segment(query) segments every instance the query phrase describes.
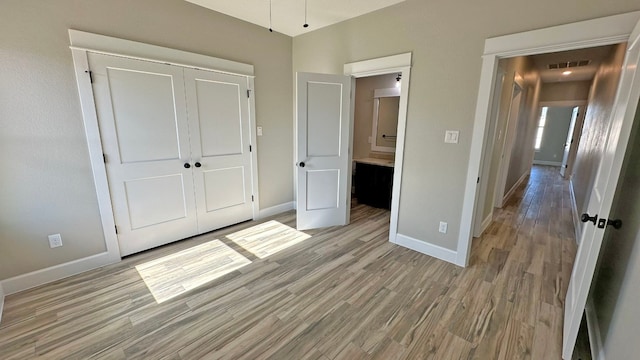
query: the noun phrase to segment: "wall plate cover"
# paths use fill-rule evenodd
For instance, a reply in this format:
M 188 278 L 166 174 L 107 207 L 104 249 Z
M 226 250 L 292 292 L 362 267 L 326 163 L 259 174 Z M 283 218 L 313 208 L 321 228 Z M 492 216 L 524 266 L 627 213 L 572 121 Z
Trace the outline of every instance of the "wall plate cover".
M 447 143 L 458 143 L 459 135 L 459 131 L 447 130 L 445 133 L 445 137 L 444 142 Z

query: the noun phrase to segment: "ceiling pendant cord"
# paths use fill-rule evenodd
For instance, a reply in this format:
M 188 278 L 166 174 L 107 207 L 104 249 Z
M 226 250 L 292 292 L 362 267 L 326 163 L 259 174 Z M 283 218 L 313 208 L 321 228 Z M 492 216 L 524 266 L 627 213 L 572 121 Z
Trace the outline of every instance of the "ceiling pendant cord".
M 269 0 L 269 31 L 272 32 L 273 32 L 272 25 L 272 0 Z
M 308 0 L 305 0 L 305 8 L 304 23 L 303 27 L 305 28 L 309 27 L 309 25 L 307 21 L 307 4 Z

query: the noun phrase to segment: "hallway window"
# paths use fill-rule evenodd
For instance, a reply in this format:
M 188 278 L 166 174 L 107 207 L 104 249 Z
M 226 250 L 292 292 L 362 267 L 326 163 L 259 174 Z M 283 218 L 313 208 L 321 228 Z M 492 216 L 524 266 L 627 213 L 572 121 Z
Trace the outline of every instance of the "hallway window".
M 546 122 L 546 118 L 548 109 L 548 107 L 542 107 L 540 118 L 537 130 L 535 141 L 535 150 L 540 150 L 541 147 L 541 143 Z

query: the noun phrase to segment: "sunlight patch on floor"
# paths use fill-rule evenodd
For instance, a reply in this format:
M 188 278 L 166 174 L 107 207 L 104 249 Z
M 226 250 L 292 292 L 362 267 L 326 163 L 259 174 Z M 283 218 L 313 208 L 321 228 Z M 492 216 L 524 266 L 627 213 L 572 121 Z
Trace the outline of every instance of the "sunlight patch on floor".
M 311 237 L 311 235 L 306 234 L 274 220 L 273 220 L 227 235 L 226 237 L 261 259 L 265 258 Z
M 158 304 L 173 298 L 207 283 L 251 263 L 251 261 L 235 251 L 221 241 L 216 239 L 206 243 L 145 263 L 135 266 L 136 269 L 146 284 Z

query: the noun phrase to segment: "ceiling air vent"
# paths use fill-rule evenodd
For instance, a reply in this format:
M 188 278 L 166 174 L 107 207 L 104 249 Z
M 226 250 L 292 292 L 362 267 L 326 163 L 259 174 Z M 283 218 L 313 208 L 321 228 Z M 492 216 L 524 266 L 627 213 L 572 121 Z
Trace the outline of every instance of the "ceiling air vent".
M 576 60 L 572 61 L 562 62 L 558 63 L 548 64 L 548 69 L 560 69 L 578 67 L 589 65 L 591 62 L 591 60 Z

